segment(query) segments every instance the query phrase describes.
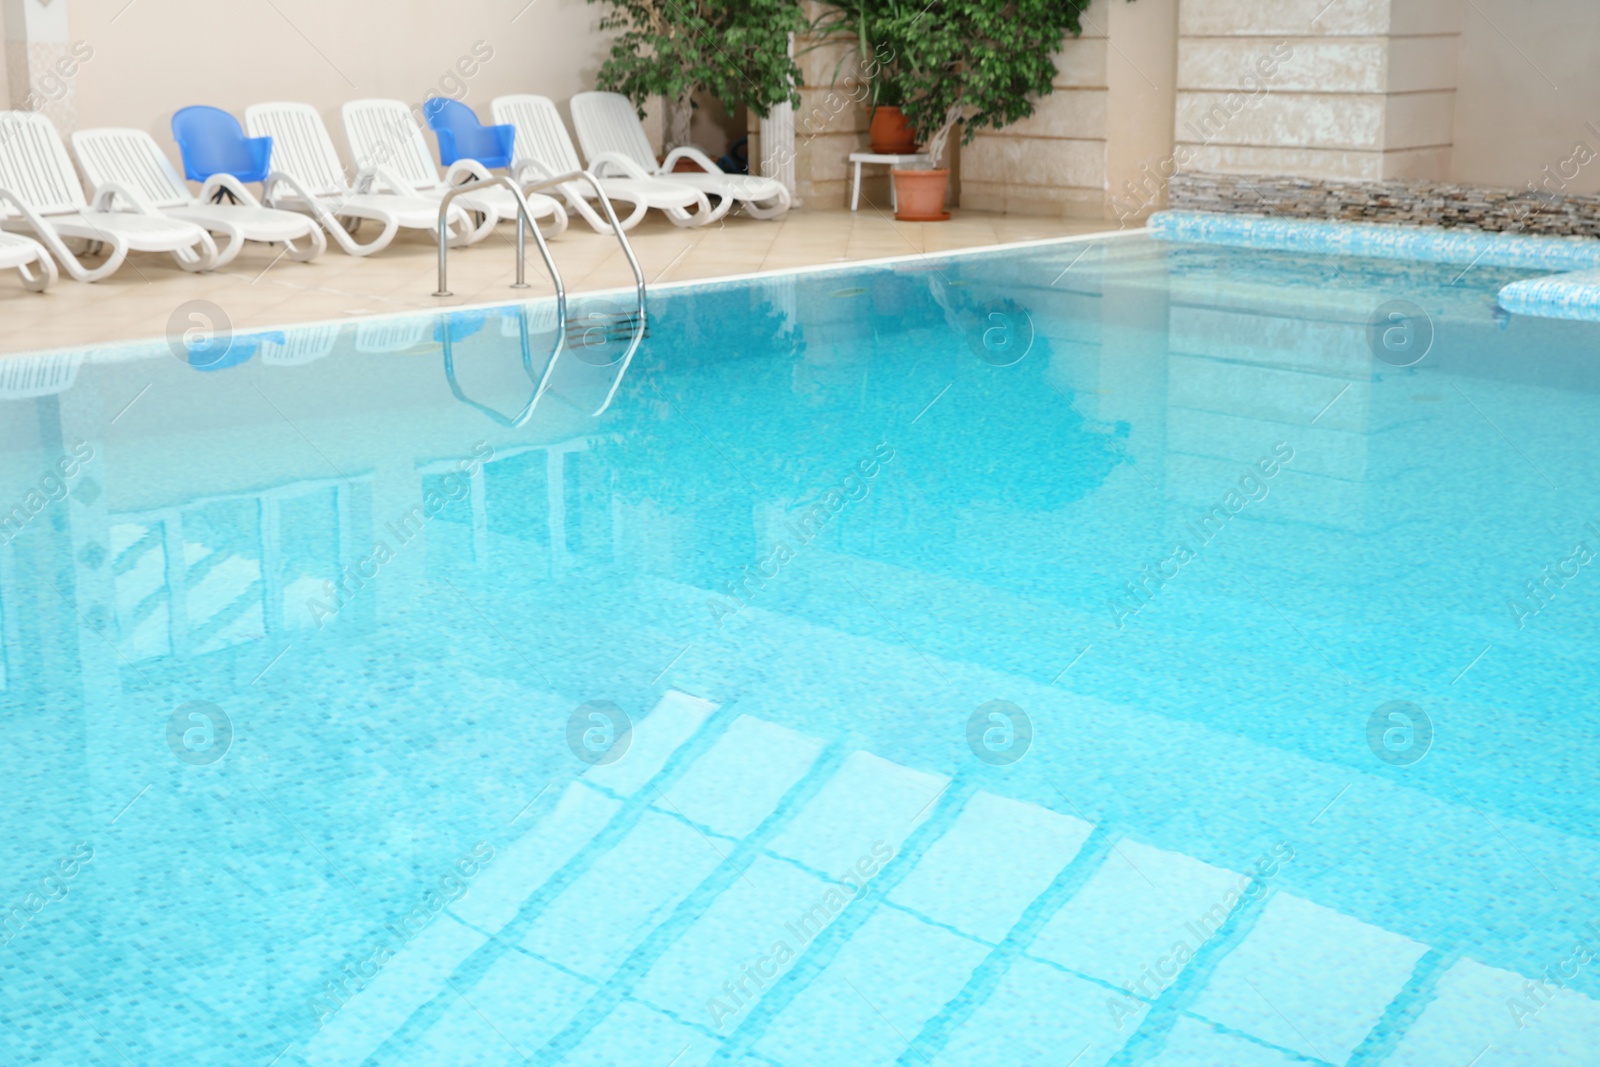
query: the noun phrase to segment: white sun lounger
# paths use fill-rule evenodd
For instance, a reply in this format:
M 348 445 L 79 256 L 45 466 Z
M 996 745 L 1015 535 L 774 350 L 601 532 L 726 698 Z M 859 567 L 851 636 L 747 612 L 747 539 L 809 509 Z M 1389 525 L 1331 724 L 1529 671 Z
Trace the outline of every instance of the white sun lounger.
M 117 271 L 131 251 L 170 253 L 182 268 L 192 271 L 209 270 L 218 256 L 216 246 L 204 228 L 156 212 L 133 190 L 111 182 L 97 190 L 92 204 L 85 196 L 62 140 L 48 118 L 34 111 L 0 111 L 0 223 L 6 230 L 30 232 L 75 279 L 87 282 L 98 281 Z M 108 249 L 107 259 L 96 268 L 86 268 L 66 246 L 67 239 L 82 240 Z M 115 200 L 126 209 L 113 210 Z
M 263 186 L 266 204 L 314 215 L 346 253 L 366 257 L 387 247 L 402 227 L 435 231 L 438 223 L 439 202 L 416 193 L 384 166 L 358 168 L 354 183 L 349 182 L 321 116 L 312 105 L 279 102 L 253 105 L 245 110 L 245 126 L 249 136 L 272 136 L 272 170 Z M 469 243 L 476 231 L 465 212 L 453 207 L 450 218 L 452 246 Z M 375 239 L 362 245 L 343 224 L 344 219 L 377 221 L 385 228 Z
M 422 197 L 439 200 L 458 185 L 490 178 L 490 172 L 475 160 L 463 159 L 450 166 L 442 180 L 413 111 L 399 100 L 369 99 L 346 103 L 341 110 L 350 150 L 359 167 L 382 166 Z M 486 237 L 500 220 L 517 220 L 518 208 L 514 194 L 498 185 L 476 192 L 461 194 L 454 203 L 485 218 L 473 235 L 473 242 Z M 559 202 L 547 196 L 535 193 L 525 197 L 537 220 L 551 220 L 551 227 L 543 231 L 547 237 L 557 236 L 566 229 L 567 215 Z
M 227 239 L 213 266 L 222 267 L 233 261 L 247 241 L 284 244 L 286 257 L 307 262 L 326 250 L 326 242 L 318 223 L 302 214 L 264 207 L 233 175 L 217 174 L 205 183 L 198 198 L 192 195 L 173 165 L 148 133 L 135 129 L 105 128 L 73 132 L 71 140 L 86 179 L 97 190 L 111 183 L 134 191 L 158 213 L 197 225 Z M 228 190 L 238 203 L 231 205 L 209 202 L 220 188 Z
M 493 122 L 515 127 L 513 174 L 520 184 L 582 170 L 576 151 L 552 100 L 532 94 L 515 94 L 496 98 L 490 103 Z M 634 210 L 619 223 L 624 231 L 633 228 L 651 208 L 661 210 L 678 226 L 698 226 L 719 218 L 727 209 L 713 210 L 705 194 L 685 184 L 653 177 L 634 167 L 616 167 L 624 176 L 596 177 L 607 198 L 634 204 Z M 559 188 L 570 208 L 578 213 L 598 232 L 609 232 L 609 226 L 587 201 L 595 195 L 590 185 L 570 181 Z
M 30 238 L 24 236 L 0 232 L 0 269 L 16 269 L 21 277 L 24 288 L 36 292 L 42 292 L 59 279 L 55 264 L 44 247 Z M 11 198 L 11 194 L 0 189 L 0 210 L 4 210 L 3 202 Z
M 695 187 L 710 196 L 722 197 L 724 202 L 741 202 L 753 217 L 765 219 L 783 215 L 792 204 L 788 188 L 773 178 L 726 174 L 699 149 L 689 145 L 672 150 L 659 168 L 649 141 L 632 103 L 619 93 L 587 92 L 575 95 L 570 102 L 573 122 L 586 159 L 596 173 L 613 165 L 663 177 Z M 696 164 L 701 171 L 675 171 L 674 166 L 684 158 Z

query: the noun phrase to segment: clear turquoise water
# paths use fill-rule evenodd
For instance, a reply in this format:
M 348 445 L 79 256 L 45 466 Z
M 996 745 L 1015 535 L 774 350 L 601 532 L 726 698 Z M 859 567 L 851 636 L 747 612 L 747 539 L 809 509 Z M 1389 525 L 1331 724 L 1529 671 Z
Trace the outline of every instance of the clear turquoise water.
M 525 425 L 503 425 L 528 404 L 552 339 L 548 310 L 534 309 L 525 367 L 517 309 L 233 339 L 231 355 L 203 374 L 162 346 L 36 360 L 0 379 L 0 513 L 21 506 L 0 557 L 5 832 L 0 851 L 0 1063 L 82 1065 L 919 1065 L 1594 1064 L 1600 1043 L 1599 967 L 1582 944 L 1598 921 L 1596 645 L 1600 333 L 1588 326 L 1496 317 L 1493 292 L 1518 272 L 1164 245 L 1136 237 L 655 292 L 650 332 L 605 414 L 622 337 L 573 344 Z M 1419 363 L 1374 346 L 1368 317 L 1397 299 L 1425 312 L 1433 344 Z

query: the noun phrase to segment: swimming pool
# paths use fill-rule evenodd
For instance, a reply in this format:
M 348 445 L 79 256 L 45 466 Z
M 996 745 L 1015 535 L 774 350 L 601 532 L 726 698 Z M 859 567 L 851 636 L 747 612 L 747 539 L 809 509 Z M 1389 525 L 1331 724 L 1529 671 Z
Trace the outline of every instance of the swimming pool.
M 1136 235 L 654 290 L 649 329 L 608 405 L 631 334 L 620 297 L 575 301 L 568 347 L 535 401 L 557 325 L 547 304 L 313 327 L 170 351 L 166 343 L 0 362 L 0 699 L 5 709 L 5 841 L 0 847 L 0 1062 L 77 1065 L 928 1064 L 1589 1064 L 1600 1042 L 1597 921 L 1595 642 L 1600 613 L 1596 326 L 1500 313 L 1493 294 L 1532 271 L 1217 248 Z

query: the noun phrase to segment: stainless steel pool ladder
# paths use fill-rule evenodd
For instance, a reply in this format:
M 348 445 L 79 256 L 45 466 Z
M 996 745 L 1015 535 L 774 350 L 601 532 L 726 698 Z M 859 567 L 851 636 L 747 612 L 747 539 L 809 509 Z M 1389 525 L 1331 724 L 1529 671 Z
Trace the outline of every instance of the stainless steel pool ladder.
M 442 342 L 445 372 L 450 389 L 457 399 L 483 413 L 499 424 L 509 428 L 520 428 L 528 422 L 547 389 L 556 363 L 565 344 L 566 324 L 562 319 L 558 324 L 555 348 L 546 364 L 543 375 L 536 378 L 531 357 L 530 331 L 526 306 L 519 306 L 517 310 L 519 321 L 520 348 L 523 367 L 530 380 L 536 384 L 536 392 L 519 414 L 509 417 L 490 407 L 467 396 L 460 387 L 455 373 L 451 324 L 447 312 L 443 326 L 443 338 Z
M 595 176 L 583 169 L 557 176 L 539 179 L 521 187 L 508 176 L 498 175 L 454 187 L 441 198 L 438 219 L 438 289 L 433 296 L 451 297 L 447 282 L 448 218 L 451 204 L 460 195 L 482 190 L 488 185 L 502 185 L 512 193 L 518 205 L 518 220 L 516 242 L 516 281 L 512 288 L 528 288 L 525 278 L 525 233 L 531 229 L 556 291 L 558 323 L 557 342 L 534 398 L 515 424 L 519 426 L 529 417 L 548 385 L 554 366 L 565 346 L 567 315 L 565 287 L 544 236 L 535 223 L 525 194 L 572 181 L 586 181 L 593 190 L 613 233 L 617 238 L 634 276 L 637 302 L 630 345 L 603 403 L 591 414 L 598 417 L 609 407 L 646 332 L 646 285 L 640 265 L 612 206 Z M 449 348 L 449 329 L 445 329 L 447 370 L 453 391 L 466 402 L 482 407 L 462 396 L 456 386 Z M 526 317 L 524 313 L 521 327 L 523 355 L 531 376 L 531 368 Z

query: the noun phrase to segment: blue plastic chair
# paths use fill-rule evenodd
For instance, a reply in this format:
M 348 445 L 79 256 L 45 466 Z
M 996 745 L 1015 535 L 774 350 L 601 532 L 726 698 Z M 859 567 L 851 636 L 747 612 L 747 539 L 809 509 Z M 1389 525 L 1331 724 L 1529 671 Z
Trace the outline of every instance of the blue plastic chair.
M 473 111 L 462 103 L 443 97 L 431 97 L 423 103 L 425 120 L 437 136 L 441 162 L 447 167 L 463 159 L 474 160 L 489 169 L 510 167 L 513 157 L 514 127 L 510 125 L 483 126 Z
M 203 183 L 216 174 L 228 174 L 242 182 L 264 182 L 269 173 L 272 142 L 270 137 L 247 138 L 237 120 L 227 112 L 209 106 L 190 106 L 175 112 L 170 126 L 180 149 L 187 179 Z

